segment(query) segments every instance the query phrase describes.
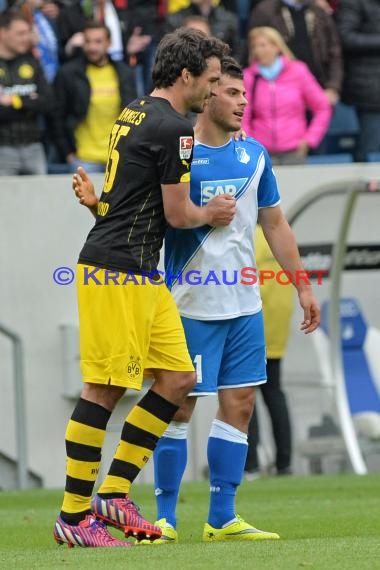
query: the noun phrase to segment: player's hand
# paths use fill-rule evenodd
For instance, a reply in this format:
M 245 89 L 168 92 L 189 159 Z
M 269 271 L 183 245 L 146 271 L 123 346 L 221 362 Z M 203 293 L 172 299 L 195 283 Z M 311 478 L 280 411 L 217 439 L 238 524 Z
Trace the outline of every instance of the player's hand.
M 73 176 L 72 183 L 72 187 L 79 202 L 81 204 L 91 209 L 96 208 L 98 203 L 98 199 L 95 192 L 94 186 L 91 180 L 83 167 L 78 167 L 77 172 Z
M 309 288 L 298 292 L 300 305 L 303 309 L 304 313 L 304 318 L 301 324 L 300 329 L 306 334 L 313 332 L 319 326 L 320 322 L 320 308 L 317 301 L 314 296 L 313 291 Z
M 231 196 L 227 194 L 222 194 L 210 200 L 205 208 L 207 210 L 208 220 L 207 224 L 214 226 L 226 226 L 230 224 L 235 215 L 236 211 L 236 200 Z

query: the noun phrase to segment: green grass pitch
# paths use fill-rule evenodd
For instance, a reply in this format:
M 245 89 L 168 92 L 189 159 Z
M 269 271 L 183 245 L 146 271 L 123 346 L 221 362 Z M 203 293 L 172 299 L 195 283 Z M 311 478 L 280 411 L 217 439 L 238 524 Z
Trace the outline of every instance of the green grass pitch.
M 207 515 L 208 499 L 208 483 L 189 483 L 183 485 L 178 509 L 180 544 L 167 546 L 142 546 L 127 550 L 113 549 L 68 549 L 66 545 L 58 547 L 52 537 L 52 528 L 62 497 L 62 491 L 38 490 L 22 492 L 0 492 L 0 567 L 6 569 L 30 570 L 39 569 L 119 570 L 123 569 L 144 570 L 297 570 L 380 570 L 380 473 L 361 477 L 352 475 L 272 478 L 242 483 L 236 505 L 239 514 L 259 528 L 277 532 L 282 536 L 280 541 L 209 543 L 203 544 L 201 540 L 202 528 Z M 153 520 L 155 516 L 154 498 L 151 486 L 135 485 L 133 499 L 141 505 L 144 516 Z

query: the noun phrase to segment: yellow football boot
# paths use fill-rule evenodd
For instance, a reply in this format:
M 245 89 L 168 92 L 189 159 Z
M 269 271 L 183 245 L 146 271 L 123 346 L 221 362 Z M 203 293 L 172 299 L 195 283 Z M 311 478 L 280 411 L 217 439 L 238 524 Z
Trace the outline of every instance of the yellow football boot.
M 161 529 L 162 533 L 161 537 L 153 541 L 146 539 L 142 540 L 137 543 L 139 545 L 160 545 L 167 544 L 178 543 L 178 534 L 176 530 L 168 523 L 167 524 L 166 518 L 162 518 L 153 524 Z
M 278 539 L 281 537 L 276 533 L 259 530 L 243 520 L 240 516 L 237 516 L 237 520 L 222 528 L 214 528 L 206 522 L 203 533 L 203 541 L 208 542 L 216 541 L 239 540 L 257 540 Z

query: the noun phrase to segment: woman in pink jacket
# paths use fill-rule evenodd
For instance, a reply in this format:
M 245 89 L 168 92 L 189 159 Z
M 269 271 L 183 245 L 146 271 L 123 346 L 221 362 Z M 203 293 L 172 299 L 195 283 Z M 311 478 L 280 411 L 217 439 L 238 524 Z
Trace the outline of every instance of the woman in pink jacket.
M 248 102 L 245 112 L 242 127 L 248 135 L 253 137 L 266 147 L 271 156 L 273 164 L 303 164 L 310 148 L 318 147 L 328 128 L 332 111 L 328 100 L 322 88 L 304 63 L 296 60 L 277 31 L 269 27 L 253 28 L 248 37 L 251 65 L 244 70 L 244 80 Z

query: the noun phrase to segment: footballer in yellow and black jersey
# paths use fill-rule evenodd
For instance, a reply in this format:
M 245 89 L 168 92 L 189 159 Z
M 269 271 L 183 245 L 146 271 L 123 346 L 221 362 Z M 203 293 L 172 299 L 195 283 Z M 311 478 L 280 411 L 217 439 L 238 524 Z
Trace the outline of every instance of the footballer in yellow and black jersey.
M 109 152 L 104 184 L 98 207 L 96 222 L 89 234 L 79 257 L 79 263 L 138 274 L 156 269 L 166 227 L 161 188 L 161 184 L 175 184 L 189 181 L 193 144 L 193 128 L 189 121 L 175 110 L 165 98 L 145 96 L 134 101 L 124 109 L 115 123 L 110 136 Z

